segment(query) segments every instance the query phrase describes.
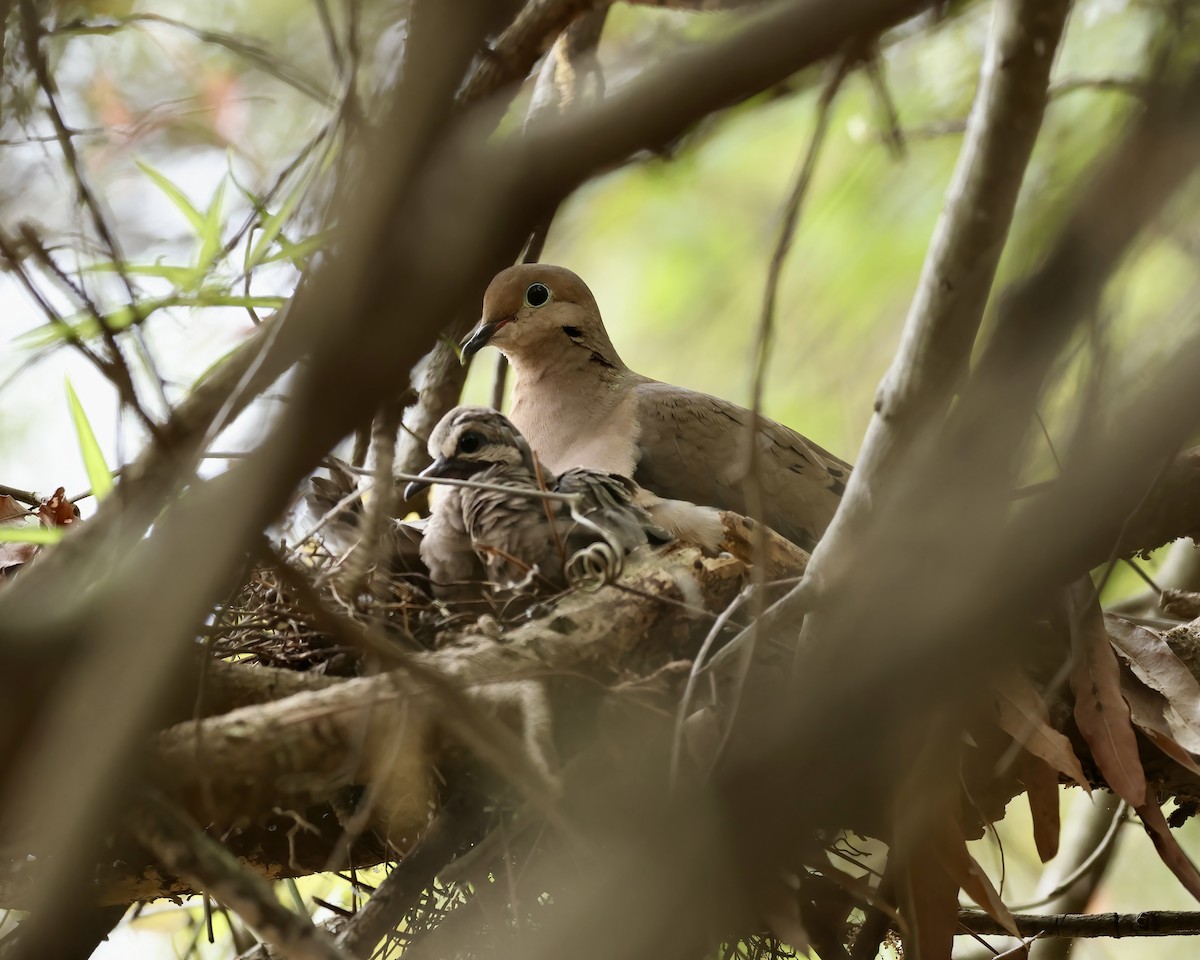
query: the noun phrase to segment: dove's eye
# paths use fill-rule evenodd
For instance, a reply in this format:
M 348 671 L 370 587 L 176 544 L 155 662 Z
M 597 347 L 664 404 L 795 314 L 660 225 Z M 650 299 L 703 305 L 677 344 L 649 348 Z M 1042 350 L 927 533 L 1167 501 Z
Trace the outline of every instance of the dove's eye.
M 483 439 L 478 433 L 472 432 L 466 432 L 460 439 L 458 445 L 458 452 L 465 454 L 472 454 L 478 451 L 483 444 Z
M 550 292 L 547 286 L 541 283 L 535 282 L 528 287 L 525 293 L 525 303 L 532 307 L 539 307 L 545 304 L 550 298 Z

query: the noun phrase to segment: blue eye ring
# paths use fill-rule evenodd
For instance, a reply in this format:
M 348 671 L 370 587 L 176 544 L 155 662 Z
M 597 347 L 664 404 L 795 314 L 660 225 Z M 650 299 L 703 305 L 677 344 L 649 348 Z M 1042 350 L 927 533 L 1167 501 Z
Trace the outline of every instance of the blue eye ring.
M 528 286 L 525 292 L 524 299 L 525 304 L 531 307 L 537 308 L 547 303 L 551 298 L 551 293 L 549 289 L 545 284 L 538 282 L 534 282 Z

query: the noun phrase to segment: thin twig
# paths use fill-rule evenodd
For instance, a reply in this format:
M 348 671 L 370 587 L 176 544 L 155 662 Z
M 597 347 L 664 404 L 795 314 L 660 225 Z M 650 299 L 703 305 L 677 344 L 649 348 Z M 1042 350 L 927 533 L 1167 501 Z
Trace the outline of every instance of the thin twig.
M 184 877 L 234 910 L 246 925 L 286 956 L 300 960 L 350 960 L 349 956 L 337 946 L 305 916 L 286 909 L 279 901 L 267 880 L 243 865 L 220 843 L 204 834 L 186 815 L 155 793 L 147 793 L 137 813 L 128 819 L 128 826 L 141 843 L 171 872 Z
M 1037 935 L 1044 937 L 1129 938 L 1200 935 L 1200 911 L 1146 911 L 1137 913 L 1123 914 L 1115 913 L 1042 915 L 1018 913 L 1013 918 L 1022 937 Z M 960 910 L 958 921 L 964 933 L 999 935 L 1007 933 L 1006 929 L 986 913 L 972 910 Z
M 135 325 L 141 319 L 138 295 L 135 286 L 124 268 L 125 260 L 98 198 L 85 174 L 72 137 L 72 132 L 65 122 L 58 103 L 56 82 L 41 47 L 42 25 L 33 0 L 19 0 L 25 50 L 47 103 L 47 111 L 55 130 L 67 169 L 75 183 L 79 199 L 87 210 L 97 235 L 111 261 L 128 297 L 128 307 Z M 114 331 L 101 311 L 95 311 L 95 317 L 109 349 L 113 364 L 123 366 L 128 377 L 128 368 Z M 163 383 L 156 370 L 151 357 L 145 356 L 145 360 L 158 390 L 164 410 L 170 409 Z M 141 409 L 138 403 L 134 409 Z
M 859 45 L 855 43 L 835 59 L 830 68 L 817 103 L 815 124 L 805 154 L 785 203 L 777 242 L 769 264 L 756 338 L 751 414 L 746 430 L 748 455 L 746 490 L 747 513 L 758 522 L 753 539 L 755 584 L 757 588 L 753 618 L 758 621 L 765 613 L 766 593 L 762 586 L 767 546 L 767 530 L 763 522 L 764 507 L 760 460 L 762 445 L 755 440 L 761 427 L 763 394 L 774 331 L 778 287 L 783 267 L 794 240 L 801 207 L 812 181 L 820 151 L 824 143 L 834 100 L 853 64 L 857 62 Z

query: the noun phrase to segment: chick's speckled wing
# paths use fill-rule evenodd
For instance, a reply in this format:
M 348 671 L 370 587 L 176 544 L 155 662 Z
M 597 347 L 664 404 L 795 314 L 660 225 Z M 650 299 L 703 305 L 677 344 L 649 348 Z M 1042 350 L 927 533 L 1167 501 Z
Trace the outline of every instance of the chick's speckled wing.
M 747 509 L 745 494 L 747 425 L 752 413 L 732 403 L 692 390 L 648 380 L 637 385 L 640 457 L 633 480 L 658 495 L 744 513 Z M 810 549 L 828 525 L 839 503 L 851 467 L 788 427 L 762 417 L 754 440 L 758 444 L 765 523 L 805 549 Z
M 635 502 L 636 486 L 629 480 L 614 474 L 583 468 L 576 468 L 567 471 L 558 478 L 555 488 L 558 492 L 580 495 L 581 499 L 577 512 L 583 517 L 609 533 L 625 553 L 651 541 L 666 542 L 671 536 L 655 523 L 647 511 Z M 568 538 L 568 553 L 601 539 L 596 531 L 577 523 L 569 517 L 569 511 L 563 510 L 565 516 L 559 521 L 560 529 L 566 529 Z
M 463 490 L 463 518 L 475 553 L 486 569 L 488 581 L 499 586 L 523 580 L 535 565 L 543 577 L 557 583 L 561 577 L 562 559 L 552 534 L 543 500 L 510 492 L 487 490 Z M 531 473 L 522 466 L 504 465 L 490 468 L 475 479 L 511 487 L 538 489 Z

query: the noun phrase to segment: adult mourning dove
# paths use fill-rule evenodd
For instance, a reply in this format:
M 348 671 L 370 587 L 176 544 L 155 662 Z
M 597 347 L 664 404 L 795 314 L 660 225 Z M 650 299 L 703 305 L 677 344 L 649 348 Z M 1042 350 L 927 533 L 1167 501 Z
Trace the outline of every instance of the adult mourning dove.
M 746 513 L 747 429 L 752 413 L 737 405 L 703 393 L 655 381 L 629 369 L 613 348 L 592 293 L 577 275 L 560 266 L 525 264 L 505 269 L 493 279 L 485 294 L 481 321 L 461 346 L 465 360 L 487 344 L 507 355 L 514 373 L 511 419 L 551 471 L 581 466 L 632 477 L 640 486 L 672 501 L 651 510 L 657 521 L 683 539 L 697 539 L 678 500 Z M 851 467 L 788 427 L 761 417 L 754 441 L 758 444 L 764 522 L 800 546 L 811 550 L 837 509 Z
M 467 479 L 510 487 L 577 495 L 574 517 L 568 503 L 497 490 L 450 487 L 436 499 L 420 545 L 421 558 L 429 569 L 435 595 L 446 598 L 470 597 L 483 579 L 499 586 L 527 580 L 535 569 L 538 580 L 557 587 L 565 586 L 570 575 L 568 566 L 579 558 L 593 571 L 597 557 L 584 549 L 600 543 L 606 544 L 601 553 L 616 549 L 622 554 L 651 541 L 669 539 L 634 501 L 637 487 L 627 479 L 588 469 L 571 469 L 558 476 L 543 468 L 520 433 L 504 415 L 485 407 L 460 406 L 448 412 L 431 434 L 428 451 L 435 460 L 405 492 L 408 497 L 437 478 Z

